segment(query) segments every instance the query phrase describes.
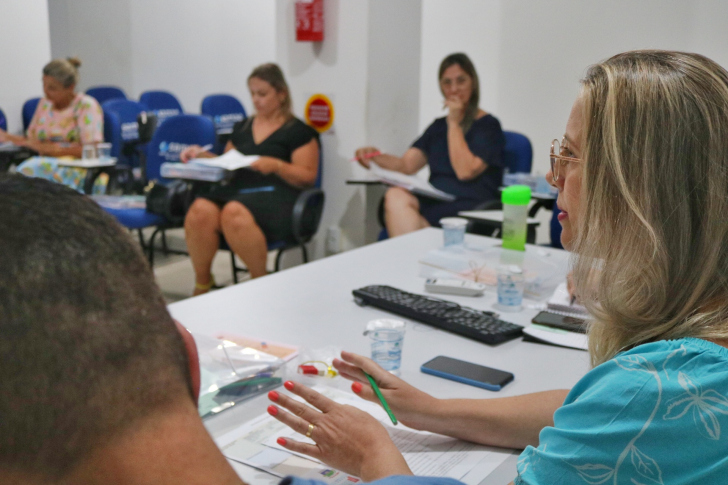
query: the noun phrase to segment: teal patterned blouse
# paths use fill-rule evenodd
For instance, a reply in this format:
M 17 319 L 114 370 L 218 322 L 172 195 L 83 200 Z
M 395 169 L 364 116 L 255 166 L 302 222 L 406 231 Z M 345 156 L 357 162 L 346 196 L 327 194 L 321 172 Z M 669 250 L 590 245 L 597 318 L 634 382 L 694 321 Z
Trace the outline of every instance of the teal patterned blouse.
M 539 447 L 527 447 L 519 458 L 516 485 L 572 484 L 577 485 L 623 484 L 638 485 L 720 484 L 728 481 L 728 349 L 695 337 L 640 345 L 591 370 L 570 392 L 563 406 L 554 413 L 554 426 L 545 428 L 540 432 Z

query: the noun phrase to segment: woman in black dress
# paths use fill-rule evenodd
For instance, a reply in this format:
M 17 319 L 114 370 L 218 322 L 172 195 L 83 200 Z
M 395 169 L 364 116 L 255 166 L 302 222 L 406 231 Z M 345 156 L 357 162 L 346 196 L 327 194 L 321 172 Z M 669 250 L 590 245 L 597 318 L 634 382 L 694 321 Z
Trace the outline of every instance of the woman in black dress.
M 226 184 L 210 184 L 199 191 L 185 218 L 186 241 L 196 276 L 195 295 L 207 292 L 214 284 L 211 272 L 212 261 L 219 247 L 220 235 L 224 235 L 229 246 L 245 263 L 253 279 L 266 274 L 267 242 L 290 238 L 292 209 L 298 194 L 304 189 L 314 185 L 318 173 L 319 149 L 318 132 L 292 115 L 289 90 L 280 68 L 274 64 L 265 64 L 255 68 L 247 80 L 256 112 L 255 116 L 236 124 L 224 151 L 235 149 L 246 155 L 261 155 L 248 169 L 238 170 L 233 180 Z M 180 157 L 185 162 L 193 158 L 206 158 L 216 156 L 196 145 L 185 148 Z

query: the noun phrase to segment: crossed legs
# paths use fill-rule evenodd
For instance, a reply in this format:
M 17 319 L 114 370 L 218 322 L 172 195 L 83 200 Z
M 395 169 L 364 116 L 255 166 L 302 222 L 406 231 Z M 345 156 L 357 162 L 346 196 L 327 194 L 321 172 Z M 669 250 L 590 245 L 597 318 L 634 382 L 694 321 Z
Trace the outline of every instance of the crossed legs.
M 240 257 L 246 265 L 253 279 L 266 274 L 267 247 L 265 236 L 248 209 L 239 202 L 228 202 L 222 209 L 215 203 L 199 197 L 192 204 L 185 218 L 185 236 L 196 279 L 195 295 L 206 292 L 212 280 L 211 271 L 212 262 L 219 247 L 221 233 L 223 234 L 232 251 Z
M 397 187 L 392 187 L 386 191 L 384 200 L 385 218 L 386 227 L 390 237 L 394 237 L 409 233 L 430 226 L 426 219 L 420 213 L 420 205 L 418 199 L 407 190 Z

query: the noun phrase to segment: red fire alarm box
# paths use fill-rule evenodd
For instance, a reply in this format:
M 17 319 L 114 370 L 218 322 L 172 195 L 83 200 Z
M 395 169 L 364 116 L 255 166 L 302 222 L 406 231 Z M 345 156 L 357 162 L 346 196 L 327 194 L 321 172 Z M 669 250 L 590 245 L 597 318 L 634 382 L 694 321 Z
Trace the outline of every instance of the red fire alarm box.
M 296 41 L 311 41 L 316 42 L 323 41 L 324 37 L 323 0 L 297 0 L 295 4 L 296 28 Z

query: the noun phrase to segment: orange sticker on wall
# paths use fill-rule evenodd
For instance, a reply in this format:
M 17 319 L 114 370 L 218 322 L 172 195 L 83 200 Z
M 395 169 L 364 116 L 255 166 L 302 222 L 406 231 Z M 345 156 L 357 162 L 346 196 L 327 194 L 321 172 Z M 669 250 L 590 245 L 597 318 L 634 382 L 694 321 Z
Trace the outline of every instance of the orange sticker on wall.
M 313 127 L 320 133 L 324 132 L 331 128 L 334 120 L 334 108 L 330 99 L 326 96 L 322 94 L 315 94 L 310 97 L 305 106 L 304 115 L 306 122 Z

